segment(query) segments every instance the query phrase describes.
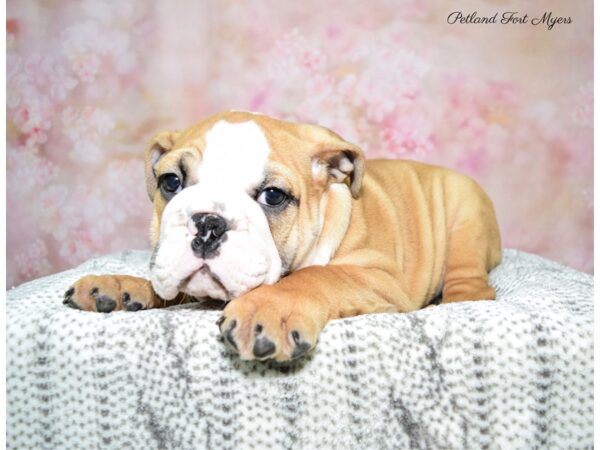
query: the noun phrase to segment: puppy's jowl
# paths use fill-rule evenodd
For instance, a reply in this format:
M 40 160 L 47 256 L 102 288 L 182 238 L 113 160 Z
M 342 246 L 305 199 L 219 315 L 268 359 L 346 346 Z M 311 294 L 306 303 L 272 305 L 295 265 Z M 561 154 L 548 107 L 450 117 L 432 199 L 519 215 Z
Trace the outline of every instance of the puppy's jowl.
M 218 324 L 225 341 L 244 359 L 264 359 L 289 360 L 300 356 L 313 348 L 323 327 L 332 319 L 376 312 L 408 312 L 424 307 L 440 294 L 443 302 L 494 299 L 495 291 L 488 283 L 488 272 L 501 261 L 500 238 L 494 210 L 488 197 L 473 180 L 449 170 L 409 161 L 365 161 L 362 150 L 326 129 L 315 125 L 288 123 L 261 115 L 242 112 L 225 112 L 212 117 L 182 132 L 163 132 L 154 138 L 145 154 L 145 169 L 148 194 L 154 205 L 150 237 L 153 249 L 150 281 L 122 275 L 89 276 L 80 280 L 65 293 L 65 303 L 79 309 L 103 312 L 156 308 L 185 298 L 215 298 L 227 302 Z

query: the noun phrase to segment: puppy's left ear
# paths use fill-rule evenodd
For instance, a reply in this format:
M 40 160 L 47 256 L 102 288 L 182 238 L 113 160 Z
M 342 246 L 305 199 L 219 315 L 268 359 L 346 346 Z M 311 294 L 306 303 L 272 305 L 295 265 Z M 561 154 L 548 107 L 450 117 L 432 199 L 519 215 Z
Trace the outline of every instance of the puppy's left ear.
M 165 153 L 172 150 L 176 140 L 180 134 L 179 132 L 171 131 L 163 131 L 152 138 L 145 152 L 144 162 L 145 170 L 145 175 L 148 194 L 151 200 L 153 200 L 155 191 L 157 188 L 157 178 L 155 170 L 156 165 Z
M 357 198 L 361 187 L 365 168 L 365 157 L 363 152 L 359 147 L 344 140 L 331 132 L 331 138 L 319 144 L 318 148 L 312 160 L 312 166 L 313 176 L 316 183 L 324 187 L 330 183 L 348 183 L 353 198 Z

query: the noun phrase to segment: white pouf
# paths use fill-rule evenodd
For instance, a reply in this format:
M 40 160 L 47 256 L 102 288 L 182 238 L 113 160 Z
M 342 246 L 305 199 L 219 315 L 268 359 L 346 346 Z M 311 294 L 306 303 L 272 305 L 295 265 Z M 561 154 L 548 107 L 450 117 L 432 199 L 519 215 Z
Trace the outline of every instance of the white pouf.
M 24 284 L 7 294 L 7 446 L 12 449 L 126 449 L 194 449 L 299 448 L 303 449 L 472 448 L 593 448 L 593 277 L 531 254 L 505 249 L 503 262 L 490 276 L 498 294 L 498 300 L 436 306 L 408 314 L 367 315 L 328 323 L 313 354 L 285 367 L 274 363 L 242 362 L 225 350 L 215 322 L 221 313 L 189 305 L 167 309 L 104 314 L 74 310 L 62 305 L 63 291 L 84 274 L 121 273 L 146 277 L 149 252 L 125 252 L 92 260 L 75 269 Z

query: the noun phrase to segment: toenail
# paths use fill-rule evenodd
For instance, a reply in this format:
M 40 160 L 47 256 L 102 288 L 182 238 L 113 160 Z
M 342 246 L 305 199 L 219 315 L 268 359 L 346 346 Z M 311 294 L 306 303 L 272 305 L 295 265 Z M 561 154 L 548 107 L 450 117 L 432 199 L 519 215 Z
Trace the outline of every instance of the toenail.
M 295 347 L 292 353 L 292 360 L 300 357 L 309 351 L 311 347 L 309 343 L 302 341 L 300 337 L 300 333 L 294 329 L 291 334 L 293 340 L 295 344 Z
M 126 303 L 130 301 L 131 298 L 129 293 L 125 292 L 124 292 L 121 297 L 122 302 Z
M 257 324 L 255 327 L 255 332 L 256 334 L 260 334 L 262 332 L 263 328 L 264 327 L 260 324 Z
M 225 336 L 226 339 L 232 346 L 235 350 L 238 350 L 237 344 L 234 339 L 232 335 L 232 331 L 233 331 L 237 324 L 236 320 L 233 320 L 230 325 L 228 330 L 226 331 Z
M 310 344 L 306 343 L 307 342 L 303 342 L 301 343 L 296 345 L 293 352 L 292 353 L 292 359 L 295 359 L 300 357 L 306 353 L 310 350 Z
M 82 310 L 82 308 L 69 297 L 70 298 L 64 299 L 66 300 L 62 303 L 74 309 Z

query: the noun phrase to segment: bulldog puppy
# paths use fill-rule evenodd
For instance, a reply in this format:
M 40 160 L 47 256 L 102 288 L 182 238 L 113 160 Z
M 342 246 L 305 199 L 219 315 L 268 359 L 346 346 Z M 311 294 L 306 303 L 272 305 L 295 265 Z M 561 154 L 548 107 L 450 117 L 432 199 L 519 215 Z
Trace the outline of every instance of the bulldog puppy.
M 154 205 L 150 237 L 153 249 L 150 281 L 122 275 L 85 276 L 66 292 L 64 303 L 83 310 L 103 312 L 157 308 L 187 299 L 217 298 L 227 303 L 218 324 L 225 341 L 244 359 L 273 359 L 281 361 L 297 358 L 312 349 L 328 320 L 370 313 L 413 311 L 426 306 L 441 294 L 441 303 L 495 299 L 495 291 L 488 283 L 488 272 L 501 261 L 500 234 L 491 200 L 473 180 L 449 170 L 411 161 L 365 160 L 362 150 L 321 126 L 285 122 L 262 115 L 243 112 L 224 112 L 211 117 L 182 132 L 162 132 L 152 140 L 145 154 L 145 170 L 148 194 Z

